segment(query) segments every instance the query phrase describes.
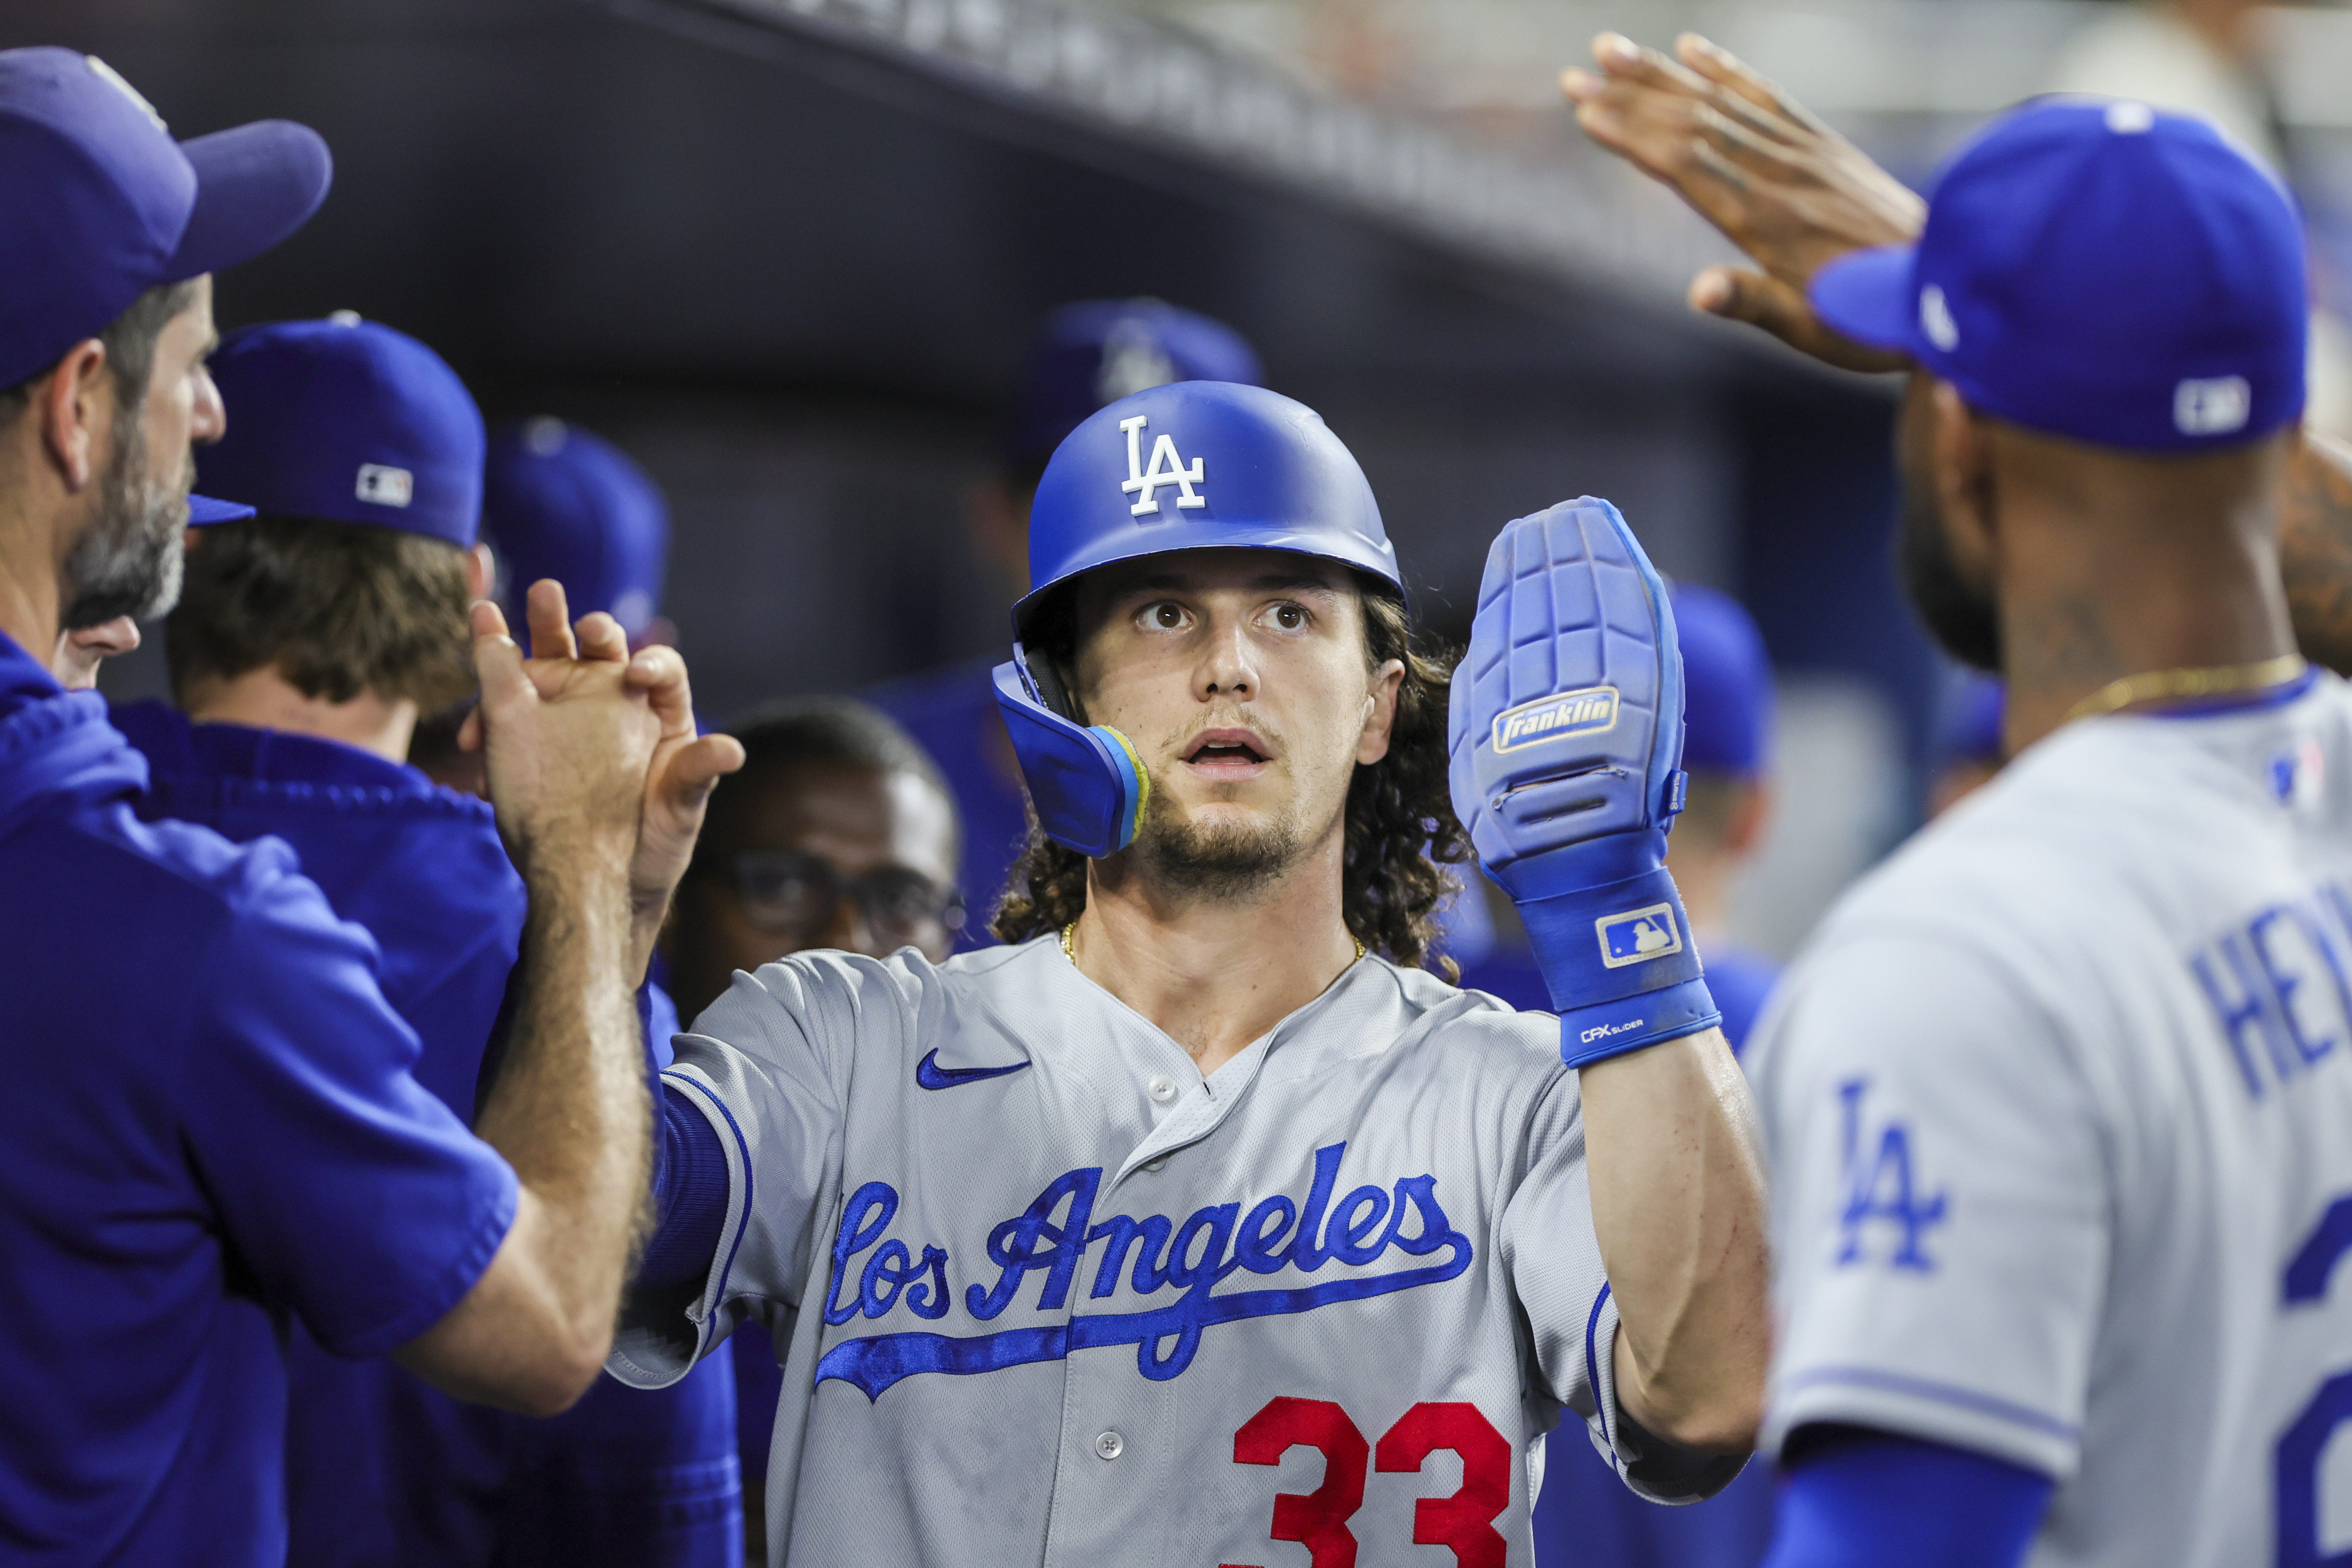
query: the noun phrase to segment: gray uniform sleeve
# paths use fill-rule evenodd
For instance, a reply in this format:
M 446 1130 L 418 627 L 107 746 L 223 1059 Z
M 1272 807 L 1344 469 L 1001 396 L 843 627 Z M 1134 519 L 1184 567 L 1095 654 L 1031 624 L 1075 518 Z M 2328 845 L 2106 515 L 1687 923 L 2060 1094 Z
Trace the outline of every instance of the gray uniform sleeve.
M 1552 1398 L 1582 1418 L 1591 1443 L 1635 1493 L 1653 1501 L 1679 1504 L 1702 1500 L 1727 1487 L 1745 1463 L 1742 1458 L 1695 1454 L 1643 1431 L 1625 1420 L 1614 1396 L 1613 1348 L 1619 1320 L 1594 1230 L 1576 1075 L 1563 1070 L 1535 1110 L 1528 1169 L 1504 1210 L 1500 1245 L 1530 1331 L 1535 1366 Z
M 1978 1451 L 2064 1479 L 2075 1468 L 2109 1254 L 2111 1187 L 2102 1119 L 2063 1030 L 2021 980 L 1990 957 L 1925 934 L 1865 935 L 1823 951 L 1799 969 L 1751 1058 L 1771 1154 L 1778 1339 L 1764 1438 L 1771 1448 L 1807 1423 L 1856 1424 Z
M 838 1196 L 843 1112 L 862 1037 L 896 1031 L 916 1005 L 907 977 L 870 960 L 803 954 L 743 974 L 677 1038 L 676 1060 L 663 1080 L 709 1120 L 728 1163 L 728 1213 L 709 1273 L 692 1294 L 632 1290 L 625 1300 L 608 1368 L 624 1384 L 648 1388 L 672 1384 L 748 1319 L 774 1327 L 798 1307 L 827 1214 Z

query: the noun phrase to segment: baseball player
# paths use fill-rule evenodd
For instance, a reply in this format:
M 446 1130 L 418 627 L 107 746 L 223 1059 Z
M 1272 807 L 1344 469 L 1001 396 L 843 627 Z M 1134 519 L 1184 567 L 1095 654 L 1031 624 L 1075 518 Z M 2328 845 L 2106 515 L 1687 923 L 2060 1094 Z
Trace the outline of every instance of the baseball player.
M 1087 418 L 1060 446 L 1038 486 L 1014 656 L 993 678 L 1040 824 L 996 926 L 1009 945 L 949 960 L 804 953 L 740 974 L 681 1039 L 664 1094 L 667 1182 L 610 1367 L 628 1382 L 667 1383 L 752 1318 L 788 1347 L 767 1491 L 771 1562 L 1337 1563 L 1447 1546 L 1465 1563 L 1525 1563 L 1544 1433 L 1571 1411 L 1637 1491 L 1665 1500 L 1707 1496 L 1740 1468 L 1764 1346 L 1762 1211 L 1743 1097 L 1662 853 L 1679 788 L 1679 673 L 1663 589 L 1613 508 L 1588 499 L 1515 523 L 1496 545 L 1447 732 L 1441 668 L 1410 647 L 1400 574 L 1361 470 L 1312 411 L 1261 388 L 1196 381 L 1134 394 Z M 1515 1013 L 1416 968 L 1464 843 L 1448 784 L 1484 866 L 1520 900 L 1562 1016 Z
M 966 918 L 955 882 L 960 837 L 953 797 L 931 759 L 887 714 L 851 698 L 787 699 L 740 716 L 726 729 L 745 748 L 745 764 L 715 796 L 659 948 L 677 1001 L 689 1017 L 699 1014 L 728 989 L 732 975 L 809 949 L 826 948 L 880 958 L 910 945 L 936 963 L 948 957 Z M 764 1561 L 764 1484 L 782 1377 L 781 1358 L 763 1324 L 751 1321 L 731 1337 L 747 1531 L 754 1560 Z
M 2352 1240 L 2352 691 L 2299 657 L 2279 572 L 2278 521 L 2305 396 L 2303 233 L 2284 191 L 2207 125 L 2130 102 L 2044 100 L 1995 121 L 1946 165 L 1913 237 L 1863 250 L 1875 172 L 1726 56 L 1686 39 L 1679 64 L 1603 37 L 1604 76 L 1570 83 L 1589 132 L 1640 153 L 1697 138 L 1722 214 L 1775 215 L 1756 248 L 1774 275 L 1701 280 L 1715 303 L 1745 288 L 1799 337 L 1914 365 L 1901 419 L 1906 580 L 1928 626 L 1952 652 L 2002 674 L 2007 767 L 1843 899 L 1786 980 L 1748 1055 L 1773 1153 L 1779 1337 L 1765 1436 L 1790 1472 L 1771 1563 L 2311 1564 L 2332 1560 L 2327 1455 L 2351 1410 L 2352 1308 L 2337 1265 Z
M 133 816 L 148 773 L 89 691 L 65 692 L 46 668 L 62 629 L 163 613 L 176 596 L 184 524 L 235 510 L 189 498 L 190 447 L 219 437 L 226 415 L 203 361 L 213 342 L 209 275 L 283 239 L 320 204 L 330 177 L 325 145 L 303 127 L 267 121 L 176 143 L 151 106 L 100 61 L 59 48 L 0 53 L 0 1037 L 11 1079 L 0 1126 L 0 1554 L 16 1563 L 269 1565 L 284 1560 L 284 1325 L 352 1355 L 390 1355 L 450 1391 L 545 1412 L 576 1398 L 604 1352 L 645 1173 L 643 1060 L 629 993 L 728 743 L 697 742 L 676 656 L 628 660 L 608 622 L 583 623 L 589 658 L 574 658 L 552 587 L 534 605 L 541 658 L 524 661 L 491 608 L 477 611 L 475 652 L 501 823 L 526 864 L 533 928 L 503 1074 L 474 1136 L 410 1074 L 417 1040 L 385 1002 L 365 935 L 338 921 L 280 843 L 238 847 L 206 829 Z
M 113 721 L 148 760 L 152 782 L 142 814 L 201 823 L 240 843 L 270 834 L 289 846 L 336 910 L 376 939 L 385 997 L 419 1037 L 416 1077 L 462 1119 L 473 1118 L 486 1051 L 520 954 L 527 898 L 486 802 L 440 789 L 402 761 L 416 715 L 446 709 L 474 687 L 463 628 L 467 603 L 487 593 L 486 558 L 476 542 L 485 447 L 481 416 L 457 375 L 422 342 L 348 313 L 233 331 L 210 362 L 216 386 L 239 413 L 227 436 L 198 455 L 198 483 L 261 514 L 201 528 L 164 637 L 173 692 L 185 712 L 152 701 L 116 709 Z M 298 1329 L 289 1335 L 289 1563 L 509 1564 L 535 1560 L 720 1568 L 739 1559 L 731 1384 L 715 1366 L 652 1395 L 600 1378 L 578 1406 L 547 1422 L 458 1403 L 387 1361 L 344 1361 Z M 654 1021 L 664 1063 L 675 1019 Z
M 1029 515 L 1037 483 L 1057 445 L 1080 422 L 1111 401 L 1148 388 L 1191 379 L 1260 384 L 1263 373 L 1256 353 L 1242 337 L 1221 321 L 1153 299 L 1074 302 L 1047 314 L 1026 356 L 999 468 L 972 486 L 968 497 L 972 544 L 1012 599 L 1027 590 Z M 958 938 L 962 947 L 988 944 L 987 918 L 1026 837 L 1028 816 L 1021 775 L 993 697 L 992 656 L 887 681 L 866 694 L 929 751 L 952 786 L 964 827 L 960 884 L 975 900 L 977 916 Z

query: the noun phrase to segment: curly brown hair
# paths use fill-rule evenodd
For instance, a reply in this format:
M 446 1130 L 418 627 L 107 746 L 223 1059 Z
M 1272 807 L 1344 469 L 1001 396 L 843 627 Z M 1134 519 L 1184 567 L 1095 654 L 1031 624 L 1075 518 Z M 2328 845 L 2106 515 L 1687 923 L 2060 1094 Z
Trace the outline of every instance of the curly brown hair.
M 1437 932 L 1435 910 L 1462 886 L 1450 868 L 1470 859 L 1473 847 L 1452 806 L 1447 778 L 1447 702 L 1452 658 L 1441 650 L 1415 647 L 1404 605 L 1385 584 L 1359 579 L 1369 669 L 1397 658 L 1404 664 L 1389 751 L 1380 762 L 1355 769 L 1345 809 L 1342 910 L 1347 929 L 1369 950 L 1406 966 L 1423 965 Z M 1013 869 L 990 930 L 1008 944 L 1055 931 L 1076 918 L 1087 902 L 1087 859 L 1043 835 L 1032 812 L 1026 846 Z M 1458 973 L 1451 958 L 1441 963 L 1449 980 Z

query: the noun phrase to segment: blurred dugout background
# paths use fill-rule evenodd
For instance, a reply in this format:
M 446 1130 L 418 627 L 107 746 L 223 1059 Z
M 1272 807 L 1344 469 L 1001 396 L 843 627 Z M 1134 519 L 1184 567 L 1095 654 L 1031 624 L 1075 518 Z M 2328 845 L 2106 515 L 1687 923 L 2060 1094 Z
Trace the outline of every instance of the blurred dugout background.
M 2122 0 L 11 0 L 0 43 L 58 42 L 101 54 L 143 88 L 182 136 L 264 114 L 304 120 L 327 134 L 339 171 L 325 211 L 297 240 L 224 279 L 222 325 L 352 309 L 423 337 L 460 369 L 492 418 L 548 411 L 576 419 L 632 450 L 669 492 L 676 536 L 667 605 L 711 715 L 787 692 L 847 689 L 999 645 L 1005 609 L 965 534 L 964 488 L 992 463 L 1024 344 L 1040 313 L 1067 300 L 1153 294 L 1229 321 L 1261 350 L 1271 384 L 1318 407 L 1365 462 L 1430 625 L 1464 634 L 1486 543 L 1504 520 L 1584 490 L 1618 500 L 1665 570 L 1734 591 L 1754 610 L 1781 674 L 1780 818 L 1738 922 L 1755 945 L 1785 952 L 1833 890 L 1914 823 L 1947 679 L 1899 605 L 1888 563 L 1890 386 L 1817 374 L 1745 332 L 1687 316 L 1681 289 L 1717 244 L 1675 202 L 1582 144 L 1551 83 L 1602 26 L 1658 44 L 1691 26 L 1748 57 L 1916 183 L 1967 128 L 2084 61 L 2213 95 L 2292 169 L 2313 218 L 2323 303 L 2352 275 L 2352 11 L 2198 1 L 2205 30 Z M 108 676 L 117 695 L 161 690 L 153 646 Z

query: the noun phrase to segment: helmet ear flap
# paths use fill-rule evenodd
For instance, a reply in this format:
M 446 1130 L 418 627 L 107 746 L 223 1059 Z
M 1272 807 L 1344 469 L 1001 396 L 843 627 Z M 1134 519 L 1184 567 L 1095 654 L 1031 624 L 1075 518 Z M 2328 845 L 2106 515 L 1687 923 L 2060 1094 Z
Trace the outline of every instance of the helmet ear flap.
M 1149 773 L 1125 735 L 1108 726 L 1080 726 L 1068 715 L 1068 698 L 1047 660 L 1030 663 L 1023 645 L 1014 644 L 1014 660 L 996 667 L 992 673 L 994 693 L 1027 785 L 1040 827 L 1053 839 L 1093 859 L 1117 853 L 1133 841 L 1149 798 Z

